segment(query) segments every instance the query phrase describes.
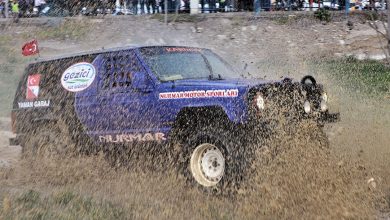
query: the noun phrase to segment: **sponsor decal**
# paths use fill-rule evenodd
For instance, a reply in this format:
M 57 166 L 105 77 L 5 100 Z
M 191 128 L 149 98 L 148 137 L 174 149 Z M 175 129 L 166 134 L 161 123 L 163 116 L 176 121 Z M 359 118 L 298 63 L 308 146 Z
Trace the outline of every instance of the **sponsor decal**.
M 165 135 L 162 133 L 146 133 L 144 134 L 125 134 L 107 135 L 103 135 L 99 136 L 99 141 L 103 143 L 121 143 L 140 142 L 145 142 L 156 141 L 160 142 L 166 140 Z
M 27 84 L 26 99 L 29 100 L 35 99 L 38 98 L 39 90 L 39 86 L 41 74 L 32 74 L 34 75 L 29 75 L 27 79 Z
M 22 102 L 18 102 L 18 107 L 21 108 L 26 108 L 43 107 L 49 107 L 50 105 L 50 100 L 40 100 L 38 101 L 32 101 Z
M 95 67 L 91 64 L 86 62 L 80 62 L 82 63 L 77 63 L 71 66 L 67 69 L 65 71 L 62 75 L 61 78 L 61 83 L 63 87 L 67 90 L 71 92 L 77 92 L 82 91 L 90 86 L 94 80 L 95 79 L 96 71 Z
M 238 96 L 238 89 L 232 89 L 228 90 L 206 90 L 208 91 L 203 90 L 191 91 L 171 92 L 159 93 L 159 99 L 185 99 L 200 98 L 204 98 L 225 97 L 229 97 L 229 98 Z
M 164 49 L 168 52 L 201 52 L 202 50 L 198 48 L 180 48 L 175 47 L 171 48 L 166 48 Z

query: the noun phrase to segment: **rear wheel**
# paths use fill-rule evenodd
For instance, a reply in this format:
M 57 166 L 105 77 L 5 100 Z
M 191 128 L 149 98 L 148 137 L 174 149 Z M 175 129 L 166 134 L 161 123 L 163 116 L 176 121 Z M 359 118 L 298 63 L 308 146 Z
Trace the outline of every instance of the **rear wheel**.
M 60 156 L 71 155 L 76 153 L 75 148 L 75 143 L 71 139 L 68 132 L 66 132 L 66 128 L 61 127 L 59 123 L 47 123 L 39 126 L 39 127 L 28 134 L 24 141 L 22 153 L 24 157 L 36 157 L 36 156 L 49 158 L 50 157 Z

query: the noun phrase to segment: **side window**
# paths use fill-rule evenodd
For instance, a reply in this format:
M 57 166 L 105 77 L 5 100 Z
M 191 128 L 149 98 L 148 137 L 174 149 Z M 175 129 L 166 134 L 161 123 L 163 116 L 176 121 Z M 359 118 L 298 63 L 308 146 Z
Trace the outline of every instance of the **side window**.
M 108 54 L 103 57 L 103 61 L 101 65 L 102 74 L 100 80 L 100 89 L 105 91 L 109 90 L 116 91 L 127 90 L 131 88 L 132 84 L 132 77 L 133 73 L 141 71 L 141 66 L 136 56 L 133 52 L 129 51 L 122 51 Z

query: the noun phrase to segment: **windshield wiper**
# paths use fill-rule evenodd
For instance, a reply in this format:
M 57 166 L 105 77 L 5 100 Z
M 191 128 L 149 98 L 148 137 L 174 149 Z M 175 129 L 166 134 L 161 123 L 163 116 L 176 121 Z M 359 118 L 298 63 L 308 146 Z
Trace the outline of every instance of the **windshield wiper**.
M 211 80 L 215 80 L 214 76 L 213 75 L 213 71 L 211 66 L 209 62 L 206 57 L 202 54 L 201 55 L 203 59 L 206 64 L 206 66 L 209 71 L 209 75 L 208 79 Z

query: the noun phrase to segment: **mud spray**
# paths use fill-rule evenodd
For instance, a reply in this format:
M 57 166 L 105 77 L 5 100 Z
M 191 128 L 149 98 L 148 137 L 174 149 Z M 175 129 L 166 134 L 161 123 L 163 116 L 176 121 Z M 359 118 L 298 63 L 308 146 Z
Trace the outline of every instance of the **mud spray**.
M 364 124 L 351 112 L 343 112 L 343 127 L 350 131 L 340 131 L 340 125 L 326 128 L 331 139 L 331 146 L 327 146 L 316 134 L 315 129 L 310 123 L 302 124 L 292 132 L 285 132 L 283 128 L 273 137 L 272 142 L 265 143 L 256 153 L 256 159 L 249 177 L 235 196 L 208 196 L 193 187 L 187 185 L 186 181 L 176 172 L 169 160 L 158 150 L 134 154 L 130 166 L 114 168 L 108 164 L 103 155 L 73 158 L 57 158 L 37 160 L 23 160 L 16 167 L 0 170 L 1 183 L 2 209 L 1 216 L 22 216 L 35 217 L 39 214 L 55 217 L 62 216 L 68 208 L 57 200 L 66 193 L 91 198 L 95 201 L 105 201 L 121 210 L 118 215 L 100 217 L 175 219 L 193 218 L 198 219 L 212 218 L 255 219 L 261 218 L 272 219 L 280 219 L 347 218 L 351 219 L 380 217 L 388 211 L 388 171 L 383 161 L 377 166 L 374 158 L 366 158 L 362 155 L 369 145 L 373 149 L 377 143 L 382 144 L 382 126 L 375 130 L 371 127 L 379 124 Z M 32 189 L 43 199 L 37 201 L 43 205 L 33 205 L 30 211 L 22 201 L 25 192 Z M 90 217 L 90 210 L 76 210 L 70 217 Z M 349 132 L 358 132 L 355 136 Z M 345 128 L 348 124 L 353 127 Z M 77 200 L 73 196 L 69 199 Z M 102 209 L 100 205 L 97 209 Z

